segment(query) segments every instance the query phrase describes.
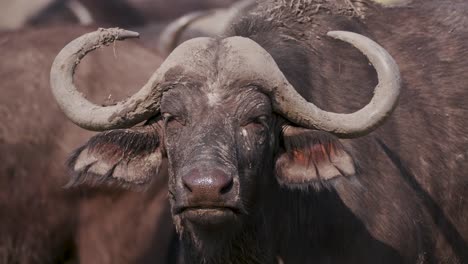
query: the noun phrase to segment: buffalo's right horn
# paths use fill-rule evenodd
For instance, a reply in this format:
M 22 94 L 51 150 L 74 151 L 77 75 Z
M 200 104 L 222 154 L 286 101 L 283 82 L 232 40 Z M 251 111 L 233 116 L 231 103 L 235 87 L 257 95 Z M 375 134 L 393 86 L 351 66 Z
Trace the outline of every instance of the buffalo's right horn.
M 374 67 L 378 76 L 378 84 L 375 88 L 374 95 L 369 103 L 361 109 L 353 113 L 346 114 L 324 111 L 312 103 L 305 100 L 283 76 L 279 73 L 281 79 L 277 88 L 273 90 L 273 98 L 275 110 L 291 121 L 302 126 L 310 128 L 314 128 L 333 133 L 339 136 L 348 138 L 357 137 L 368 134 L 384 122 L 387 117 L 389 117 L 396 105 L 400 93 L 401 79 L 398 66 L 391 56 L 385 49 L 372 40 L 362 35 L 356 33 L 343 31 L 331 31 L 326 35 L 344 41 L 353 45 L 367 57 Z
M 88 101 L 76 88 L 73 82 L 73 77 L 76 67 L 84 56 L 89 52 L 103 45 L 128 38 L 135 38 L 139 36 L 137 32 L 128 31 L 121 29 L 114 28 L 110 29 L 100 29 L 94 32 L 86 34 L 74 40 L 64 47 L 54 60 L 50 74 L 50 81 L 53 94 L 61 109 L 69 119 L 79 126 L 88 130 L 99 131 L 117 128 L 121 128 L 130 127 L 149 118 L 159 111 L 159 100 L 162 95 L 162 91 L 154 88 L 157 87 L 157 74 L 155 73 L 149 80 L 137 93 L 130 97 L 111 106 L 99 106 Z

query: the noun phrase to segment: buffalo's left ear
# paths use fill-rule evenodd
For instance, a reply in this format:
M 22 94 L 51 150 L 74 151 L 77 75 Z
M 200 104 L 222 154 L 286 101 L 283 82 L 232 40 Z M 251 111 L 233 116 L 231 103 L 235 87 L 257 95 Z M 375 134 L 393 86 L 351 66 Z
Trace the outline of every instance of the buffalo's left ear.
M 146 187 L 155 177 L 159 179 L 164 174 L 163 169 L 164 152 L 161 142 L 161 132 L 157 124 L 144 125 L 146 126 L 127 129 L 120 129 L 112 130 L 100 133 L 93 137 L 84 145 L 76 150 L 70 158 L 68 162 L 68 168 L 72 178 L 67 187 L 81 185 L 91 185 L 114 184 L 123 185 L 126 187 Z
M 277 180 L 282 185 L 290 187 L 301 187 L 306 185 L 310 185 L 319 188 L 324 185 L 329 181 L 338 177 L 351 176 L 355 174 L 356 168 L 353 158 L 344 147 L 338 138 L 326 132 L 284 125 L 281 132 L 282 140 L 282 151 L 277 158 L 275 168 Z

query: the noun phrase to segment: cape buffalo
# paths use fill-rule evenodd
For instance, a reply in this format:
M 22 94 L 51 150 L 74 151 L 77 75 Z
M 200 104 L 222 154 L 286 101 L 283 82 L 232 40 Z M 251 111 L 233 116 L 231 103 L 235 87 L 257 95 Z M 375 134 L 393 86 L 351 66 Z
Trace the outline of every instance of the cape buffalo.
M 50 78 L 53 93 L 63 112 L 76 124 L 85 129 L 103 131 L 74 152 L 68 163 L 72 178 L 70 185 L 107 183 L 135 187 L 145 186 L 168 172 L 172 217 L 181 241 L 181 254 L 187 263 L 468 263 L 468 175 L 468 124 L 467 120 L 468 78 L 468 5 L 465 0 L 440 1 L 416 0 L 390 8 L 366 0 L 264 0 L 246 16 L 239 18 L 223 36 L 216 38 L 197 38 L 183 43 L 175 49 L 136 94 L 113 105 L 104 107 L 93 104 L 76 91 L 73 81 L 74 68 L 89 51 L 115 40 L 138 36 L 135 32 L 113 29 L 93 32 L 74 40 L 59 53 L 52 67 Z
M 78 128 L 66 119 L 54 102 L 50 93 L 48 73 L 54 57 L 67 41 L 90 30 L 86 28 L 57 27 L 48 29 L 24 30 L 12 33 L 0 33 L 0 76 L 3 80 L 0 87 L 0 264 L 64 263 L 127 264 L 154 263 L 154 258 L 163 261 L 168 257 L 168 248 L 174 234 L 167 198 L 167 180 L 163 177 L 145 193 L 137 193 L 129 191 L 91 188 L 72 191 L 63 188 L 67 182 L 66 171 L 63 165 L 70 151 L 93 134 Z M 152 70 L 162 62 L 161 57 L 136 43 L 123 43 L 102 51 L 83 63 L 77 73 L 81 80 L 76 83 L 93 101 L 110 103 L 131 93 L 127 88 L 136 83 L 142 83 Z M 107 86 L 113 87 L 108 91 Z

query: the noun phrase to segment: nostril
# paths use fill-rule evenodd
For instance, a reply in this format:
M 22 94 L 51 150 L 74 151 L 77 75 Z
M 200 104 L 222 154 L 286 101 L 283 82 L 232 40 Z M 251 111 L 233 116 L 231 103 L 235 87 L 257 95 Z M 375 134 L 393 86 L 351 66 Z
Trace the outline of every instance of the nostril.
M 182 177 L 182 181 L 184 188 L 190 192 L 192 192 L 196 191 L 197 187 L 199 184 L 199 179 L 202 177 L 197 169 L 194 169 L 184 176 Z
M 227 193 L 232 189 L 233 185 L 233 181 L 232 177 L 229 177 L 229 179 L 225 185 L 224 183 L 224 185 L 220 190 L 220 194 L 225 194 Z
M 184 180 L 183 185 L 189 192 L 193 192 L 192 188 L 188 185 L 190 184 L 187 184 Z

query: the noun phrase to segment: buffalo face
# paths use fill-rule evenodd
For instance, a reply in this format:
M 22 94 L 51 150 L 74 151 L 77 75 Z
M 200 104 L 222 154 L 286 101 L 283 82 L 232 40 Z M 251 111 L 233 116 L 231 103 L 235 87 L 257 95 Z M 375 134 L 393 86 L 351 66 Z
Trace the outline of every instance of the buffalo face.
M 161 104 L 162 121 L 165 133 L 165 145 L 169 167 L 170 183 L 169 188 L 174 220 L 179 224 L 178 229 L 190 231 L 199 228 L 221 228 L 227 224 L 238 226 L 254 211 L 258 203 L 259 187 L 265 184 L 265 180 L 262 176 L 266 164 L 271 164 L 271 154 L 273 123 L 270 99 L 254 87 L 235 87 L 242 84 L 231 84 L 230 89 L 224 89 L 227 83 L 219 83 L 215 85 L 189 83 L 174 88 L 163 96 Z

